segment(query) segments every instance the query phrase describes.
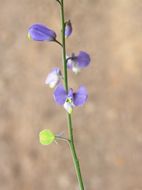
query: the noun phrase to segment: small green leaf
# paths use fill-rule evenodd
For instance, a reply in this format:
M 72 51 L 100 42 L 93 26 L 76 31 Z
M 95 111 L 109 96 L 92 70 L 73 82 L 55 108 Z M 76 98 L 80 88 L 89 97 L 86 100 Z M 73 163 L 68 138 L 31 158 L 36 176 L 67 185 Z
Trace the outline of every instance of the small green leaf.
M 55 137 L 54 132 L 53 134 L 50 130 L 44 129 L 46 130 L 42 130 L 39 134 L 39 140 L 42 145 L 48 145 L 52 143 L 55 139 Z

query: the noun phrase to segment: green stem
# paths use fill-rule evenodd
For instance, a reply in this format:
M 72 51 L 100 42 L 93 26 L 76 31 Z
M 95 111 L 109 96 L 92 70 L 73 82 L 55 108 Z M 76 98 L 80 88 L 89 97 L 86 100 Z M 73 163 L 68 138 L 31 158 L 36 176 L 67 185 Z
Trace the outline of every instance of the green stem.
M 73 159 L 74 165 L 76 172 L 77 177 L 80 189 L 80 190 L 84 190 L 83 180 L 82 177 L 80 168 L 79 159 L 78 159 L 75 147 L 73 135 L 72 121 L 71 116 L 72 115 L 68 114 L 68 121 L 69 137 L 70 141 L 69 142 L 72 155 Z
M 80 190 L 84 190 L 83 180 L 81 174 L 80 166 L 76 151 L 74 142 L 73 133 L 72 121 L 71 114 L 67 114 L 68 129 L 69 133 L 69 143 L 72 156 L 73 157 L 73 161 L 77 177 L 80 189 Z M 62 53 L 64 68 L 64 85 L 67 92 L 68 92 L 68 79 L 67 66 L 66 55 L 66 51 L 65 34 L 65 27 L 64 10 L 64 0 L 61 0 L 61 13 L 62 29 Z
M 62 46 L 63 46 L 62 50 L 62 54 L 64 66 L 64 85 L 67 92 L 68 92 L 68 78 L 67 71 L 66 56 L 66 50 L 65 35 L 65 26 L 64 11 L 64 2 L 65 1 L 61 0 L 61 15 L 62 29 Z

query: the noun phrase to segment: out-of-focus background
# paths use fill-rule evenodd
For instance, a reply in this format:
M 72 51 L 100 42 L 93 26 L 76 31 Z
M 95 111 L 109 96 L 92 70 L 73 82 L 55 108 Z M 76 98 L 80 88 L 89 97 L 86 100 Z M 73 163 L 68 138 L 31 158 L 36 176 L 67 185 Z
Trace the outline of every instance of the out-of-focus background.
M 81 50 L 87 51 L 91 56 L 91 65 L 76 76 L 69 72 L 70 84 L 75 90 L 81 84 L 87 85 L 89 96 L 87 104 L 82 108 L 75 108 L 73 115 L 73 119 L 76 145 L 80 160 L 86 190 L 142 190 L 142 102 L 142 7 L 142 0 L 65 0 L 65 10 L 66 19 L 72 20 L 73 30 L 73 34 L 67 41 L 67 47 L 68 53 L 74 52 L 78 53 Z M 59 6 L 55 0 L 0 0 L 0 85 L 0 190 L 70 190 L 78 190 L 78 187 L 68 145 L 63 142 L 45 147 L 40 145 L 38 141 L 38 134 L 40 130 L 48 128 L 57 133 L 64 131 L 65 135 L 67 134 L 65 112 L 63 108 L 54 103 L 51 89 L 44 85 L 45 78 L 52 68 L 56 66 L 61 66 L 61 50 L 59 46 L 51 42 L 43 43 L 32 41 L 28 41 L 27 36 L 28 27 L 34 23 L 44 23 L 56 31 L 60 40 L 60 17 Z

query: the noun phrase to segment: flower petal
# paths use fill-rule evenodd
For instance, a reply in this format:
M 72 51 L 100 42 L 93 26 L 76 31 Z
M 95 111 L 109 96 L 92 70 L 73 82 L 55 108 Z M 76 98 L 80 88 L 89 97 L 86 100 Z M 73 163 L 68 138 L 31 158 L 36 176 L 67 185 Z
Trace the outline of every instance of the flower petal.
M 62 85 L 58 85 L 55 90 L 54 93 L 54 98 L 55 102 L 59 104 L 59 105 L 63 105 L 65 102 L 67 95 L 67 94 L 63 86 Z
M 79 64 L 74 64 L 72 67 L 72 71 L 76 74 L 78 74 L 80 71 L 81 70 L 79 66 L 77 65 Z
M 77 57 L 78 66 L 81 68 L 88 66 L 90 62 L 90 58 L 89 54 L 83 51 L 80 51 L 78 56 Z
M 56 68 L 52 69 L 52 70 L 48 75 L 45 81 L 45 84 L 48 84 L 50 88 L 54 88 L 57 84 L 59 84 L 62 74 L 61 76 L 61 72 L 59 68 Z
M 29 28 L 28 33 L 28 38 L 30 38 L 37 41 L 46 41 L 44 40 L 50 41 L 54 41 L 56 38 L 56 34 L 55 32 L 44 25 L 40 24 L 34 24 Z
M 75 94 L 74 92 L 74 97 L 73 102 L 75 106 L 81 106 L 87 101 L 88 95 L 86 88 L 84 86 L 80 86 L 77 92 Z

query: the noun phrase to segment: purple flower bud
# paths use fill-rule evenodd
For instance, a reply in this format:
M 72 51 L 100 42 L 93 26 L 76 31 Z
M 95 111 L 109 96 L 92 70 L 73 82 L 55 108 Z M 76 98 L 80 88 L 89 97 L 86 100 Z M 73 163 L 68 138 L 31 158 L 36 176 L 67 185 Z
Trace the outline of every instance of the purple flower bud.
M 66 38 L 70 36 L 72 32 L 72 25 L 70 21 L 70 20 L 66 22 L 65 25 L 65 36 Z
M 70 70 L 71 68 L 73 72 L 77 74 L 81 69 L 87 67 L 90 63 L 90 58 L 89 54 L 83 51 L 82 52 L 81 50 L 77 56 L 74 54 L 72 54 L 72 56 L 68 58 L 67 59 L 67 65 Z
M 56 33 L 52 30 L 45 26 L 41 24 L 33 24 L 28 30 L 28 38 L 31 39 L 35 40 L 36 41 L 47 41 L 45 40 L 50 41 L 55 41 L 56 37 Z
M 50 88 L 54 88 L 55 86 L 59 84 L 60 80 L 62 77 L 62 76 L 61 72 L 59 68 L 56 68 L 52 69 L 52 70 L 48 75 L 45 81 L 45 84 L 48 84 Z
M 69 89 L 69 92 L 67 93 L 62 85 L 58 85 L 55 90 L 54 93 L 54 98 L 55 102 L 59 104 L 59 105 L 63 105 L 63 106 L 68 113 L 71 114 L 73 109 L 73 107 L 77 106 L 81 106 L 84 105 L 87 100 L 88 96 L 88 94 L 86 88 L 84 86 L 80 86 L 77 92 L 75 94 L 72 89 Z

